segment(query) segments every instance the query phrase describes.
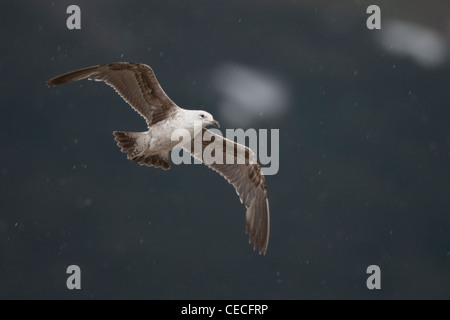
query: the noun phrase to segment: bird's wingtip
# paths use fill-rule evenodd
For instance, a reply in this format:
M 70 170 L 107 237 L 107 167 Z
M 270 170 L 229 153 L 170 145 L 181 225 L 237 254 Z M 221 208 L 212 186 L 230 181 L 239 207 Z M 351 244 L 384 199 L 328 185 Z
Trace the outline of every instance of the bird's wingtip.
M 57 85 L 59 83 L 56 83 L 55 78 L 53 78 L 46 81 L 46 86 L 49 87 L 53 87 Z

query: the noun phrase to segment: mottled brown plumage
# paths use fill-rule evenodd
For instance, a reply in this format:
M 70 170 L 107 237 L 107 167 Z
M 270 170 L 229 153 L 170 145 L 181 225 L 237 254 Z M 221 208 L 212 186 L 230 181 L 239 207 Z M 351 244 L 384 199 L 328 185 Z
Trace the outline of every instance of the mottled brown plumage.
M 267 250 L 270 230 L 270 217 L 266 182 L 254 152 L 245 146 L 219 136 L 204 128 L 206 125 L 218 124 L 211 115 L 203 111 L 181 109 L 165 93 L 159 84 L 151 68 L 147 65 L 134 63 L 120 62 L 103 65 L 98 65 L 77 70 L 55 77 L 47 82 L 47 86 L 54 86 L 65 83 L 85 79 L 103 81 L 109 85 L 136 111 L 145 118 L 149 129 L 147 132 L 126 132 L 118 131 L 114 132 L 115 139 L 122 152 L 127 153 L 127 158 L 142 165 L 158 167 L 166 170 L 170 169 L 169 151 L 177 144 L 170 139 L 173 131 L 181 127 L 193 132 L 193 121 L 198 121 L 197 116 L 201 116 L 203 130 L 202 136 L 206 133 L 212 139 L 201 142 L 200 150 L 194 150 L 195 142 L 185 149 L 212 169 L 219 173 L 230 183 L 234 186 L 241 201 L 246 207 L 246 231 L 249 235 L 249 241 L 254 243 L 254 248 L 265 254 Z M 223 146 L 222 161 L 210 163 L 204 159 L 204 150 L 213 143 Z M 226 154 L 235 161 L 231 163 L 226 161 Z
M 149 66 L 142 64 L 121 62 L 102 65 L 93 66 L 66 73 L 51 79 L 46 82 L 49 87 L 59 85 L 68 82 L 77 81 L 87 78 L 90 80 L 103 81 L 110 86 L 136 111 L 146 119 L 148 126 L 164 120 L 177 111 L 177 106 L 164 92 L 156 78 L 153 71 Z
M 202 137 L 206 136 L 209 139 L 202 139 L 201 144 L 201 150 L 195 150 L 195 142 L 190 144 L 190 148 L 184 148 L 188 151 L 196 158 L 215 171 L 222 175 L 228 182 L 234 186 L 241 201 L 246 207 L 246 231 L 249 235 L 249 242 L 254 242 L 254 249 L 259 248 L 259 253 L 265 253 L 267 249 L 270 231 L 270 220 L 269 205 L 267 195 L 267 188 L 265 178 L 261 173 L 260 165 L 253 151 L 247 147 L 213 133 L 207 129 L 203 129 L 202 133 Z M 205 149 L 212 144 L 221 144 L 223 152 L 215 163 L 208 163 L 204 161 Z M 232 165 L 226 162 L 226 157 L 227 153 L 234 158 Z M 238 164 L 240 160 L 238 155 L 242 155 L 243 164 Z M 216 150 L 219 148 L 212 148 Z

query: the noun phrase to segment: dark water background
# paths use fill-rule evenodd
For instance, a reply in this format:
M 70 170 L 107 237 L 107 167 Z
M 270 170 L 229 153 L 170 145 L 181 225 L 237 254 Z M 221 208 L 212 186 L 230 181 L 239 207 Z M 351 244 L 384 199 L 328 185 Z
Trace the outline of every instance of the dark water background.
M 450 298 L 450 183 L 449 38 L 450 4 L 445 1 L 378 1 L 382 11 L 382 30 L 367 30 L 366 25 L 368 1 L 268 1 L 18 1 L 0 4 L 0 142 L 0 298 L 54 298 L 229 299 L 420 298 Z M 244 209 L 232 188 L 217 174 L 201 165 L 174 166 L 167 172 L 130 163 L 114 143 L 112 130 L 146 131 L 145 123 L 108 86 L 87 81 L 48 89 L 44 82 L 57 74 L 86 66 L 117 61 L 135 61 L 151 65 L 168 95 L 182 107 L 209 110 L 227 129 L 239 126 L 219 111 L 220 96 L 213 84 L 214 72 L 229 63 L 270 74 L 281 82 L 290 96 L 284 112 L 272 117 L 249 118 L 244 128 L 280 128 L 280 173 L 267 177 L 272 220 L 270 245 L 266 256 L 260 256 L 246 243 Z M 445 55 L 426 63 L 428 44 L 414 42 L 425 55 L 425 60 L 413 55 L 392 53 L 377 41 L 388 21 L 405 21 L 439 33 Z M 66 29 L 66 7 L 76 3 L 82 10 L 82 31 Z M 67 265 L 78 264 L 82 271 L 82 290 L 70 291 L 66 288 Z M 366 268 L 373 263 L 380 266 L 382 290 L 369 291 L 366 286 Z

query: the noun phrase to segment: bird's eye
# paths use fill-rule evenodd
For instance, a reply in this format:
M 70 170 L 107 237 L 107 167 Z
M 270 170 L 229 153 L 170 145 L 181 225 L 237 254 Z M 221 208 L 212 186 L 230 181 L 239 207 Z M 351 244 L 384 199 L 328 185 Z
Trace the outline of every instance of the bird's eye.
M 203 118 L 205 117 L 204 114 L 199 115 Z

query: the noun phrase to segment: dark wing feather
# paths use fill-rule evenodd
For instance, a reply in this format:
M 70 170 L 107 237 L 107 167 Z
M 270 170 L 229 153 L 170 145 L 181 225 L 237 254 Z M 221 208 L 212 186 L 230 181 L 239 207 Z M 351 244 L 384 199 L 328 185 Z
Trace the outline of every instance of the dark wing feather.
M 54 86 L 65 83 L 85 79 L 103 81 L 115 89 L 116 92 L 135 110 L 145 118 L 149 126 L 165 119 L 175 112 L 178 107 L 165 93 L 159 84 L 152 69 L 148 65 L 133 63 L 122 62 L 93 66 L 66 73 L 46 81 L 48 86 Z
M 201 141 L 201 148 L 195 148 L 195 138 L 190 145 L 183 149 L 190 152 L 192 156 L 200 160 L 206 165 L 220 174 L 230 183 L 234 186 L 241 201 L 246 207 L 246 231 L 249 235 L 249 242 L 254 242 L 254 249 L 258 248 L 260 254 L 266 253 L 269 239 L 270 227 L 270 221 L 269 204 L 267 194 L 267 188 L 264 176 L 261 171 L 260 166 L 253 151 L 242 145 L 213 133 L 207 129 L 203 129 L 202 134 L 207 133 L 208 137 L 206 140 L 212 137 L 210 141 Z M 220 150 L 220 144 L 223 151 L 222 161 L 212 162 L 204 158 L 208 154 L 204 153 L 205 148 L 213 143 L 216 145 L 209 148 L 209 152 L 212 149 Z M 226 152 L 234 158 L 234 164 L 226 164 Z M 238 164 L 238 154 L 243 155 L 244 164 Z

